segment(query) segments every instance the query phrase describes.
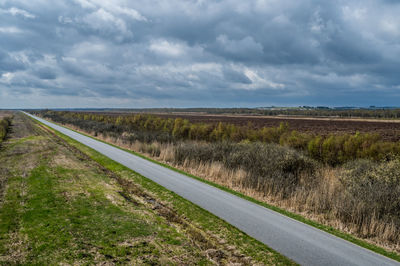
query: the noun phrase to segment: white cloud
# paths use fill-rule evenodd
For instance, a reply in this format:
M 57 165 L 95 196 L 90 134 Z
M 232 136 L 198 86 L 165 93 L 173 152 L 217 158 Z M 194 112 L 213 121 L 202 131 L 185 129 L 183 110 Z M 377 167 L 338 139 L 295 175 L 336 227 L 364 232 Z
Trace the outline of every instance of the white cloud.
M 1 10 L 1 13 L 6 13 L 10 14 L 14 16 L 22 16 L 26 18 L 34 19 L 36 16 L 30 13 L 25 10 L 14 7 L 11 8 L 7 10 Z
M 0 33 L 11 34 L 16 34 L 24 32 L 20 29 L 16 27 L 10 26 L 12 27 L 0 27 Z
M 217 73 L 221 73 L 222 68 L 221 64 L 216 63 L 212 62 L 208 62 L 206 63 L 200 63 L 192 64 L 190 67 L 191 70 L 197 72 L 202 72 Z
M 131 8 L 116 6 L 118 5 L 104 5 L 103 8 L 105 8 L 110 11 L 117 14 L 123 14 L 129 16 L 129 17 L 139 21 L 147 21 L 147 18 L 140 14 L 137 10 Z
M 175 57 L 183 55 L 185 52 L 185 46 L 181 44 L 172 42 L 165 40 L 153 40 L 150 45 L 149 49 L 154 52 L 158 54 L 168 56 Z
M 367 13 L 367 9 L 362 7 L 348 6 L 344 6 L 342 9 L 343 14 L 345 19 L 351 20 L 355 19 L 356 20 L 362 20 L 366 18 Z
M 74 0 L 78 3 L 84 8 L 93 9 L 103 9 L 115 15 L 126 15 L 131 18 L 135 20 L 142 21 L 147 21 L 147 19 L 135 9 L 124 6 L 121 5 L 120 1 L 113 1 L 91 0 Z
M 266 89 L 277 89 L 275 90 L 284 89 L 285 85 L 281 83 L 277 83 L 270 81 L 265 78 L 261 77 L 256 71 L 248 68 L 244 69 L 244 74 L 253 82 L 250 84 L 246 85 L 242 85 L 242 88 L 247 90 Z
M 394 36 L 399 36 L 400 34 L 400 24 L 399 26 L 400 21 L 397 21 L 393 19 L 389 18 L 384 18 L 381 22 L 381 27 L 385 32 Z
M 0 79 L 0 83 L 10 84 L 15 74 L 10 72 L 7 72 L 2 74 Z
M 81 7 L 86 8 L 92 9 L 96 8 L 96 5 L 89 0 L 73 0 L 77 3 L 81 5 Z
M 120 19 L 104 9 L 100 8 L 94 12 L 89 14 L 83 18 L 83 22 L 90 26 L 92 29 L 109 34 L 117 33 L 123 35 L 120 37 L 132 37 L 132 32 L 128 28 L 124 20 Z

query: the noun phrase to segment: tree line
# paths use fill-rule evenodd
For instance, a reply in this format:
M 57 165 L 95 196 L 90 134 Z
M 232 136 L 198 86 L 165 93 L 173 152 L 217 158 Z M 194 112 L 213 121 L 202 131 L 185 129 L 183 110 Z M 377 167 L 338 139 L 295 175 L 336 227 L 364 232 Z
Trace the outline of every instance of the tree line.
M 297 109 L 275 110 L 261 110 L 255 113 L 273 116 L 279 115 L 296 116 L 301 116 L 324 117 L 330 117 L 353 118 L 371 118 L 392 119 L 396 119 L 400 118 L 400 109 L 333 109 L 315 108 L 310 109 Z
M 124 112 L 147 113 L 184 113 L 191 112 L 189 113 L 226 114 L 260 115 L 275 116 L 300 116 L 323 117 L 359 118 L 369 118 L 392 119 L 396 119 L 400 118 L 400 108 L 380 108 L 376 107 L 368 108 L 360 108 L 358 109 L 345 107 L 341 108 L 316 107 L 304 106 L 305 107 L 287 108 L 274 107 L 272 108 L 159 108 L 137 109 L 123 109 Z M 105 109 L 106 112 L 115 112 L 120 109 L 110 109 L 112 110 Z

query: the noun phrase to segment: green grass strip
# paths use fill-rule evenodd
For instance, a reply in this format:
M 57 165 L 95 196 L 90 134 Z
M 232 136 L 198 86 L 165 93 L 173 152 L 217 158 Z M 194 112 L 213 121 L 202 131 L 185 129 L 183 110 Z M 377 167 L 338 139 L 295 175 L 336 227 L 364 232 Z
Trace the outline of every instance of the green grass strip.
M 125 151 L 169 169 L 202 182 L 215 187 L 222 190 L 259 205 L 296 220 L 326 232 L 355 244 L 362 247 L 387 257 L 400 262 L 400 254 L 393 252 L 387 250 L 383 248 L 367 242 L 347 233 L 342 232 L 337 229 L 333 227 L 324 225 L 311 220 L 304 217 L 298 214 L 293 213 L 286 210 L 270 204 L 263 202 L 257 200 L 241 193 L 228 188 L 210 181 L 206 180 L 173 167 L 169 165 L 152 159 L 145 156 L 141 154 L 118 146 L 96 138 L 85 133 L 80 132 L 57 123 L 51 122 L 65 128 L 86 136 L 93 139 L 104 143 L 114 147 Z M 41 124 L 45 125 L 37 120 L 34 120 Z

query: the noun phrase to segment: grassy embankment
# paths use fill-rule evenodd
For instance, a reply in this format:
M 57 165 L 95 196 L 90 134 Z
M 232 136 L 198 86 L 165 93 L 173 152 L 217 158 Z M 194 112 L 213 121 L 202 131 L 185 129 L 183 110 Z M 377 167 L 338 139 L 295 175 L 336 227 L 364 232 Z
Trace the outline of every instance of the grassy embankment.
M 115 123 L 106 120 L 104 115 L 91 115 L 86 119 L 78 119 L 79 115 L 66 113 L 66 117 L 77 117 L 67 120 L 75 125 L 75 129 L 81 130 L 108 142 L 143 154 L 206 180 L 251 197 L 261 202 L 271 204 L 301 215 L 311 220 L 280 210 L 282 212 L 358 244 L 398 260 L 400 256 L 392 251 L 400 251 L 399 235 L 400 229 L 400 161 L 394 156 L 385 161 L 351 160 L 352 150 L 365 147 L 358 135 L 350 137 L 349 145 L 341 146 L 334 145 L 336 149 L 330 149 L 330 145 L 325 145 L 326 151 L 332 151 L 329 157 L 333 157 L 344 148 L 348 153 L 349 163 L 333 167 L 311 159 L 303 153 L 290 148 L 272 144 L 254 143 L 250 141 L 239 143 L 176 141 L 161 141 L 172 139 L 164 131 L 132 130 L 117 117 L 113 117 Z M 157 118 L 145 119 L 142 126 L 148 128 L 154 126 L 154 121 L 163 122 Z M 89 128 L 100 129 L 94 132 Z M 367 147 L 372 142 L 366 141 Z M 378 157 L 386 153 L 380 152 Z M 336 140 L 342 139 L 339 135 Z
M 62 135 L 53 132 L 22 115 L 16 115 L 13 121 L 12 132 L 0 153 L 0 176 L 1 180 L 0 207 L 0 264 L 84 264 L 89 263 L 126 264 L 220 264 L 229 263 L 252 264 L 294 264 L 284 257 L 207 212 L 96 152 Z

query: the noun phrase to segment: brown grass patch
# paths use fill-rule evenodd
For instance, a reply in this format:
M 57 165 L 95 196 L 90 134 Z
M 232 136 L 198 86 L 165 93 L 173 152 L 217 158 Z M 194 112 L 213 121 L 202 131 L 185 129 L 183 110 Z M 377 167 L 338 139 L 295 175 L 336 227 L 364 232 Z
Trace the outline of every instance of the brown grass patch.
M 28 245 L 27 240 L 24 236 L 17 232 L 12 232 L 14 233 L 9 234 L 10 241 L 10 245 L 7 247 L 10 252 L 6 253 L 8 254 L 0 255 L 0 262 L 4 262 L 11 263 L 16 265 L 20 265 L 25 263 L 26 262 L 28 251 L 27 253 Z

